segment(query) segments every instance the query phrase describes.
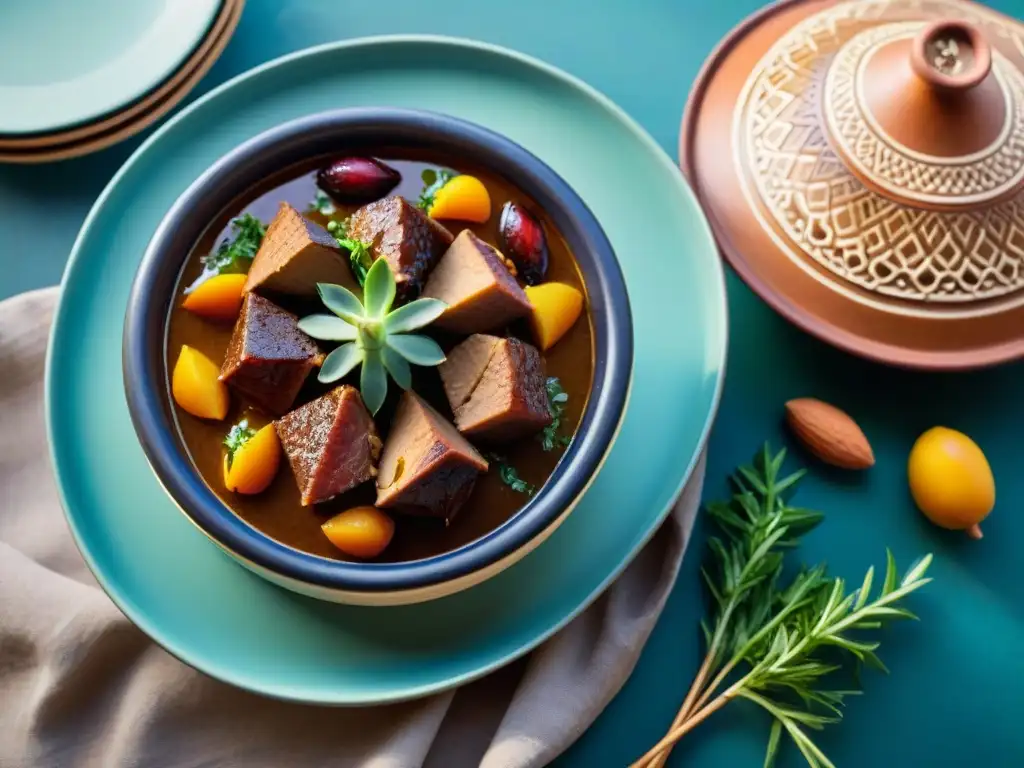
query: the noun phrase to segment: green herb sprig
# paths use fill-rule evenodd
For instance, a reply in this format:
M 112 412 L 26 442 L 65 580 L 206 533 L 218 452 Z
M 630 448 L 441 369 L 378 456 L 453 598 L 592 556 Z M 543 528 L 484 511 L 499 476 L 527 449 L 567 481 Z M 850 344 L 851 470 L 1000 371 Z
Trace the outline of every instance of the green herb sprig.
M 369 271 L 374 262 L 373 256 L 370 251 L 371 244 L 350 238 L 341 238 L 337 240 L 341 247 L 348 250 L 351 268 L 358 283 L 361 287 L 365 285 Z
M 438 191 L 455 175 L 449 171 L 444 169 L 440 169 L 436 171 L 432 169 L 426 169 L 421 173 L 421 178 L 424 184 L 424 188 L 420 195 L 417 203 L 417 207 L 424 211 L 428 211 L 433 204 L 435 198 Z
M 376 415 L 387 395 L 388 375 L 405 391 L 413 385 L 410 364 L 435 367 L 446 359 L 441 347 L 431 337 L 408 333 L 432 323 L 448 306 L 438 299 L 422 298 L 392 310 L 397 291 L 394 276 L 386 260 L 378 259 L 370 267 L 366 276 L 362 301 L 341 285 L 319 283 L 317 287 L 322 303 L 334 314 L 314 314 L 301 319 L 297 327 L 315 339 L 344 342 L 325 358 L 318 375 L 319 382 L 329 383 L 339 380 L 361 365 L 360 390 L 366 407 Z
M 709 540 L 712 566 L 702 572 L 713 601 L 712 624 L 701 623 L 709 650 L 667 735 L 632 766 L 654 768 L 662 766 L 676 741 L 732 699 L 744 698 L 766 709 L 773 717 L 765 763 L 766 768 L 773 766 L 784 732 L 789 735 L 811 768 L 835 768 L 806 732 L 838 721 L 846 698 L 860 690 L 833 690 L 826 682 L 835 673 L 867 665 L 885 670 L 876 653 L 879 643 L 866 641 L 860 633 L 878 629 L 891 620 L 916 618 L 897 603 L 930 581 L 925 575 L 931 561 L 931 554 L 918 561 L 900 578 L 892 552 L 887 553 L 886 573 L 880 590 L 872 597 L 874 569 L 870 567 L 859 588 L 848 592 L 843 579 L 829 577 L 823 564 L 802 570 L 781 587 L 784 553 L 797 545 L 802 536 L 823 520 L 821 513 L 792 506 L 787 501 L 804 472 L 779 477 L 786 452 L 772 455 L 767 446 L 752 467 L 740 467 L 733 479 L 736 491 L 730 501 L 708 505 L 708 513 L 723 535 Z
M 485 456 L 489 463 L 493 464 L 496 468 L 503 483 L 516 492 L 531 496 L 536 492 L 536 487 L 522 479 L 519 474 L 517 469 L 507 461 L 504 457 L 497 454 L 490 453 Z
M 352 273 L 361 287 L 365 285 L 367 275 L 374 260 L 371 252 L 372 244 L 367 242 L 347 237 L 347 222 L 333 220 L 327 223 L 327 230 L 335 239 L 340 247 L 348 251 Z
M 338 210 L 330 197 L 322 189 L 317 189 L 313 200 L 310 205 L 309 210 L 325 216 L 331 216 Z
M 266 228 L 259 219 L 247 212 L 232 221 L 230 225 L 231 236 L 222 241 L 215 250 L 200 259 L 203 269 L 199 277 L 187 289 L 186 294 L 211 277 L 220 274 L 242 274 L 248 271 L 266 233 Z
M 552 419 L 549 425 L 542 430 L 538 437 L 544 451 L 549 451 L 559 448 L 568 446 L 571 441 L 570 437 L 558 434 L 568 399 L 568 394 L 563 390 L 560 381 L 557 377 L 548 377 L 545 384 L 549 411 Z
M 255 436 L 256 430 L 250 427 L 247 419 L 244 419 L 231 427 L 224 439 L 223 442 L 227 449 L 227 456 L 228 466 L 230 467 L 236 453 L 242 446 Z

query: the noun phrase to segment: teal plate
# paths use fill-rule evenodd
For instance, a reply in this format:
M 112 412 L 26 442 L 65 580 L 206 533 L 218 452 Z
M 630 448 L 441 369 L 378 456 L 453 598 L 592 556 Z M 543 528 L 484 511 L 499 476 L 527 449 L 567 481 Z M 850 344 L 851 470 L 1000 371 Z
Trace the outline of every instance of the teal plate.
M 224 0 L 92 0 L 83 3 L 64 0 L 13 1 L 0 3 L 0 129 L 0 134 L 18 135 L 59 130 L 100 118 L 140 98 L 171 76 L 206 36 Z
M 466 682 L 517 658 L 559 629 L 601 593 L 656 530 L 691 471 L 709 430 L 721 390 L 726 343 L 726 312 L 723 274 L 709 229 L 687 185 L 668 156 L 622 111 L 583 83 L 529 57 L 479 43 L 437 37 L 385 37 L 317 47 L 268 63 L 214 90 L 161 127 L 124 165 L 95 204 L 73 248 L 49 348 L 46 410 L 54 464 L 70 527 L 87 561 L 106 591 L 133 622 L 175 656 L 218 679 L 275 697 L 319 703 L 368 704 L 412 698 Z M 632 393 L 620 436 L 593 485 L 565 523 L 535 553 L 483 584 L 442 600 L 407 607 L 361 608 L 317 602 L 277 588 L 235 564 L 204 538 L 168 500 L 149 469 L 130 423 L 121 382 L 121 333 L 129 286 L 149 238 L 177 196 L 219 156 L 262 131 L 294 118 L 332 108 L 375 105 L 430 109 L 470 120 L 504 134 L 539 156 L 576 189 L 600 220 L 623 266 L 634 313 L 636 342 Z

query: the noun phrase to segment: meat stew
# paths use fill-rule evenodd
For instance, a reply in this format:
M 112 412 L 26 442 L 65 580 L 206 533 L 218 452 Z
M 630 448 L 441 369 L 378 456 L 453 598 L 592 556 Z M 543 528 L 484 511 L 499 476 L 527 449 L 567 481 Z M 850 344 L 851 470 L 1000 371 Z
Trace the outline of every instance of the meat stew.
M 273 539 L 315 555 L 341 560 L 408 561 L 449 551 L 485 535 L 514 515 L 549 478 L 580 422 L 593 379 L 593 340 L 584 287 L 570 250 L 543 211 L 504 178 L 454 162 L 431 163 L 384 155 L 378 158 L 347 158 L 271 180 L 240 203 L 228 221 L 216 223 L 188 257 L 168 321 L 167 363 L 181 436 L 200 475 L 238 516 Z M 398 309 L 422 298 L 445 303 L 439 318 L 404 336 L 428 336 L 448 357 L 438 365 L 420 365 L 414 348 L 406 361 L 390 361 L 411 376 L 407 392 L 386 364 L 387 396 L 375 412 L 365 393 L 363 363 L 329 384 L 319 380 L 329 370 L 338 370 L 335 351 L 355 341 L 314 338 L 302 330 L 308 318 L 332 313 L 316 284 L 337 284 L 365 302 L 361 284 L 378 260 L 387 264 Z M 216 381 L 198 364 L 179 371 L 186 350 L 213 363 Z M 210 398 L 228 402 L 226 414 L 194 407 L 208 389 Z M 377 529 L 388 534 L 377 546 L 367 543 Z

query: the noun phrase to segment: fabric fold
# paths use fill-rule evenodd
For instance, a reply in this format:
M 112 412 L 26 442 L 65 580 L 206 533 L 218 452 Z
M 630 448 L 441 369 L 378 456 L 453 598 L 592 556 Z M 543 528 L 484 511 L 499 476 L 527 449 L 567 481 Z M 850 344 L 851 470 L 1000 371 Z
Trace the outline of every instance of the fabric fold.
M 455 768 L 478 765 L 488 768 L 531 768 L 544 765 L 566 749 L 596 718 L 629 676 L 673 586 L 699 502 L 703 473 L 703 459 L 666 524 L 602 597 L 530 656 L 461 689 L 402 704 L 356 709 L 321 707 L 272 700 L 221 683 L 173 658 L 136 629 L 102 592 L 77 551 L 61 511 L 46 448 L 43 403 L 45 346 L 58 289 L 45 289 L 0 302 L 0 768 L 142 766 L 146 768 L 359 766 L 363 768 Z

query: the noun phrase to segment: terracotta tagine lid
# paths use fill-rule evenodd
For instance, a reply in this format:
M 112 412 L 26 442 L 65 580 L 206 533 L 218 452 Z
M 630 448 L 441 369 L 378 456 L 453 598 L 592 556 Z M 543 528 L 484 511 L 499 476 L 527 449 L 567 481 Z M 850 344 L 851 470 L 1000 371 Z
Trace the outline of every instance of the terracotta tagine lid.
M 965 0 L 854 0 L 837 4 L 820 0 L 784 0 L 749 18 L 710 56 L 687 105 L 681 140 L 682 165 L 704 207 L 722 251 L 739 275 L 777 311 L 815 335 L 859 355 L 903 366 L 936 369 L 972 368 L 1024 357 L 1024 24 Z

